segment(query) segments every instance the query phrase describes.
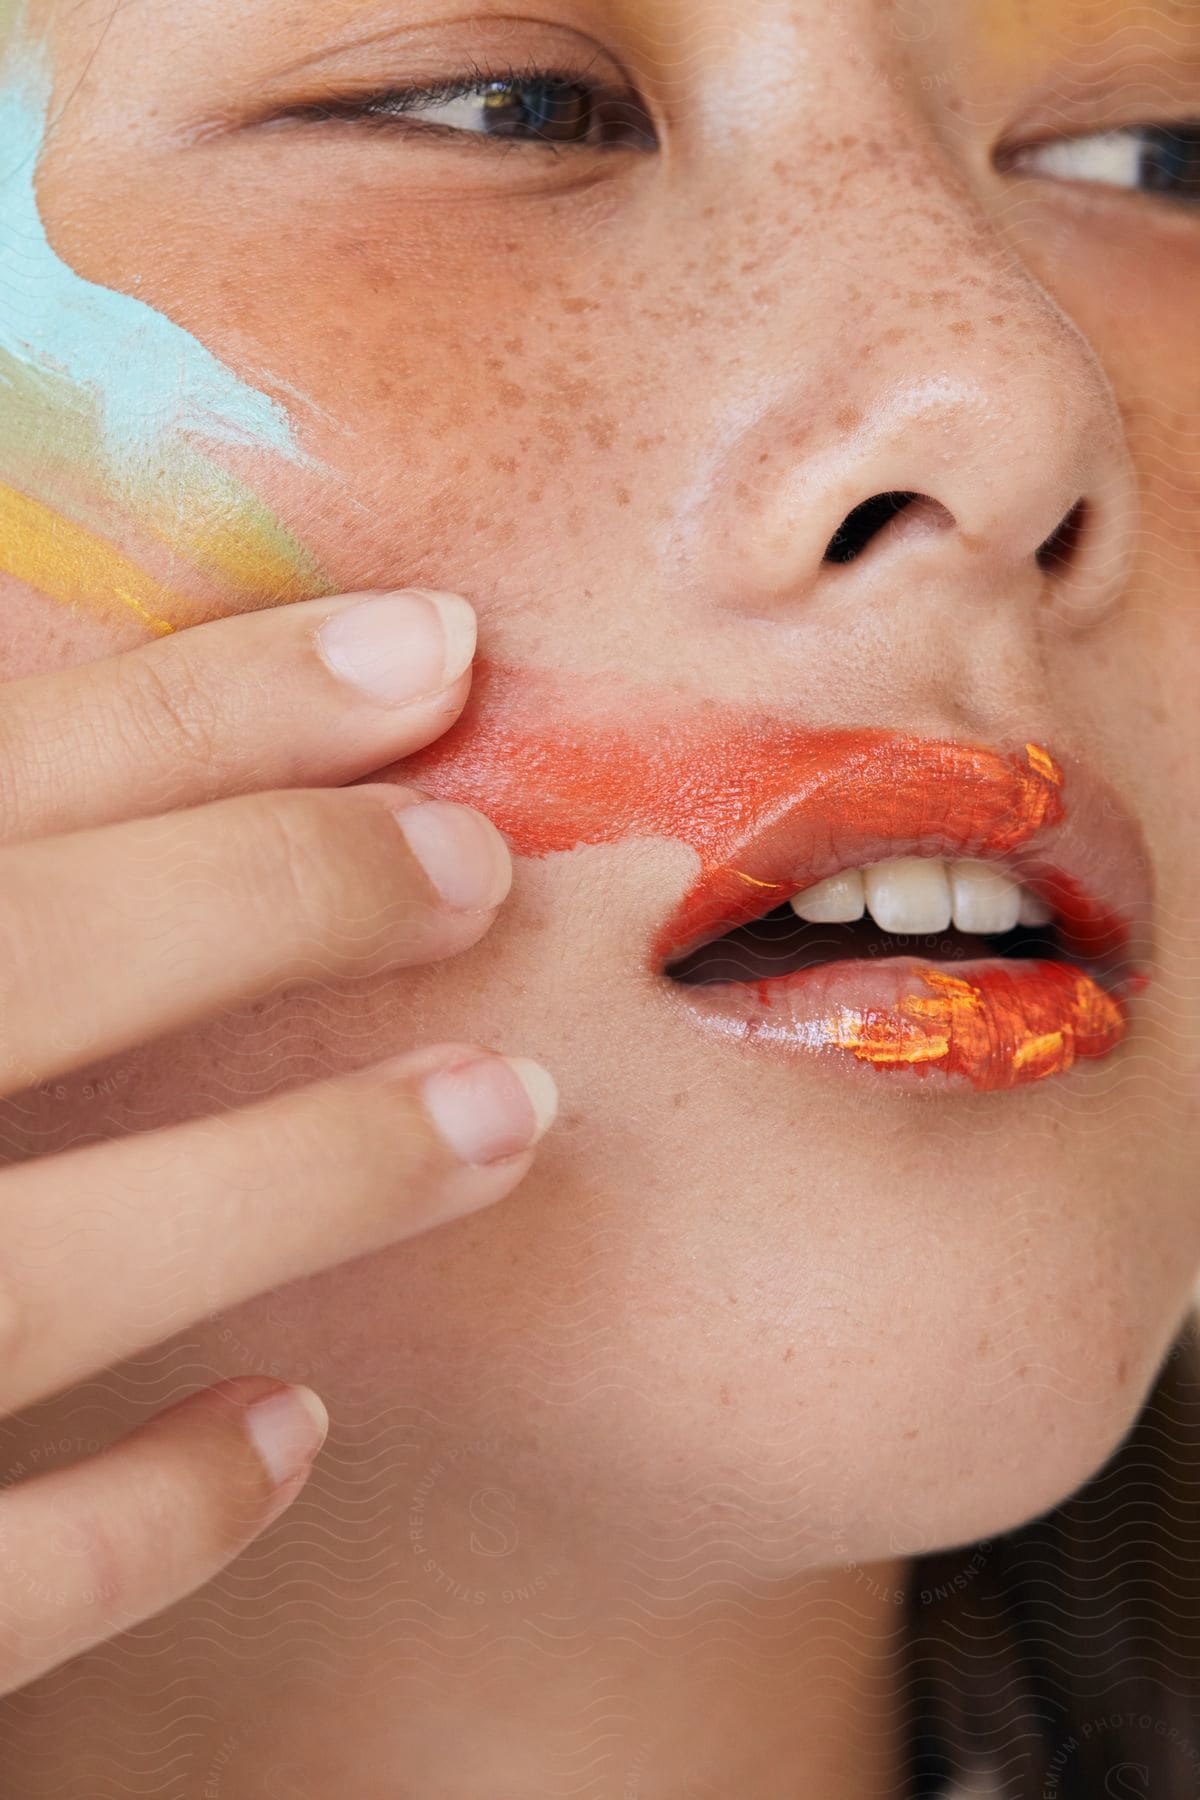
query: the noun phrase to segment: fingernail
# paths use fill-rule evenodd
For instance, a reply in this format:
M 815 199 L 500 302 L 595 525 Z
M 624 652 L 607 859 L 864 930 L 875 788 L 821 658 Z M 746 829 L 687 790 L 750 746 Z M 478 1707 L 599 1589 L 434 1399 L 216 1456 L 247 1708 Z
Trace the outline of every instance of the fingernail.
M 319 1397 L 307 1387 L 297 1386 L 282 1389 L 250 1406 L 245 1413 L 245 1428 L 274 1486 L 280 1486 L 306 1470 L 325 1439 L 329 1423 L 327 1411 Z
M 412 852 L 445 903 L 455 910 L 470 911 L 495 908 L 507 897 L 512 881 L 512 859 L 502 835 L 483 815 L 470 808 L 448 802 L 430 801 L 402 808 L 395 815 Z
M 476 616 L 468 602 L 457 595 L 421 590 L 368 597 L 328 618 L 316 634 L 316 645 L 325 663 L 334 673 L 382 705 L 403 705 L 440 691 L 464 673 L 476 651 Z
M 482 1056 L 440 1071 L 426 1078 L 422 1086 L 423 1102 L 437 1130 L 458 1159 L 473 1166 L 489 1165 L 529 1150 L 539 1141 L 557 1117 L 558 1095 L 554 1079 L 540 1064 L 529 1059 Z

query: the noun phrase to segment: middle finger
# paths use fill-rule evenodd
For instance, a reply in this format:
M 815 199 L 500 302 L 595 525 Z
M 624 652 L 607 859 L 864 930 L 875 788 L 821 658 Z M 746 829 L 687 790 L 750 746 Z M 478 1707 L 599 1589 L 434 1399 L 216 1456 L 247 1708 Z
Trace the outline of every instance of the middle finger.
M 246 796 L 159 818 L 42 840 L 0 851 L 0 1092 L 12 1093 L 216 1014 L 237 1001 L 294 980 L 371 975 L 457 953 L 482 937 L 511 883 L 511 860 L 502 836 L 481 813 L 402 788 L 378 785 Z

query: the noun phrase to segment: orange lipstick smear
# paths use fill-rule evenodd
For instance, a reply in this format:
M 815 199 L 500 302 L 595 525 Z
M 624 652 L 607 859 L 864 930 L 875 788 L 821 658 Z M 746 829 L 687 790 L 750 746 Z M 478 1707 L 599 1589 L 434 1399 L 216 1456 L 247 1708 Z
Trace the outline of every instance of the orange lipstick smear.
M 860 1014 L 843 1008 L 829 1021 L 829 1042 L 879 1070 L 937 1071 L 966 1077 L 978 1090 L 994 1091 L 1023 1085 L 1066 1071 L 1079 1059 L 1103 1057 L 1121 1043 L 1127 1024 L 1120 1004 L 1078 967 L 1038 961 L 1022 968 L 989 970 L 964 979 L 932 967 L 916 972 L 926 991 L 903 997 L 894 1007 Z
M 520 855 L 537 856 L 632 838 L 670 838 L 692 846 L 701 861 L 699 875 L 656 953 L 660 963 L 709 931 L 729 930 L 760 915 L 777 888 L 778 841 L 801 815 L 809 843 L 835 845 L 850 831 L 887 841 L 938 830 L 964 858 L 1013 851 L 1064 817 L 1061 770 L 1047 751 L 1032 743 L 1012 755 L 952 742 L 931 742 L 880 729 L 800 729 L 771 717 L 751 722 L 721 709 L 645 718 L 637 694 L 629 697 L 627 719 L 562 721 L 572 697 L 546 678 L 481 662 L 476 665 L 471 703 L 458 724 L 428 749 L 405 761 L 405 773 L 433 794 L 484 809 Z

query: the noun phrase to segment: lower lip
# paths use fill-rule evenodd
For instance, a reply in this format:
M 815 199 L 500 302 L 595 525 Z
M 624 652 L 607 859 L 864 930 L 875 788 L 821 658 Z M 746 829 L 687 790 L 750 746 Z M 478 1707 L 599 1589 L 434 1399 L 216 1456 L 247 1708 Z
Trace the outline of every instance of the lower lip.
M 877 963 L 846 960 L 763 981 L 673 987 L 685 1010 L 706 1031 L 747 1044 L 824 1057 L 888 1074 L 964 1082 L 980 1092 L 1004 1091 L 1060 1075 L 1079 1062 L 1107 1056 L 1118 1047 L 1128 1030 L 1124 997 L 1108 992 L 1083 970 L 1067 963 L 989 959 L 950 965 L 897 956 Z

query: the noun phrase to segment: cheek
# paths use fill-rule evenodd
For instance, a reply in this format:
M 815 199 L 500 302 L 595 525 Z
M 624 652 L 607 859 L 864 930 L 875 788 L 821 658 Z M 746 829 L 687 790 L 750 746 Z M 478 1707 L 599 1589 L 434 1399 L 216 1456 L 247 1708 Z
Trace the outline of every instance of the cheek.
M 94 281 L 135 290 L 236 368 L 264 371 L 261 385 L 284 399 L 312 470 L 266 466 L 246 471 L 339 590 L 409 582 L 461 587 L 501 618 L 521 613 L 520 649 L 536 654 L 538 631 L 556 612 L 577 631 L 580 582 L 563 571 L 603 555 L 606 581 L 618 593 L 645 579 L 647 535 L 668 510 L 679 455 L 661 430 L 665 388 L 685 392 L 670 374 L 671 344 L 649 299 L 650 272 L 614 268 L 611 224 L 555 226 L 552 203 L 441 209 L 350 192 L 335 214 L 325 191 L 297 195 L 285 172 L 248 179 L 170 157 L 140 161 L 135 177 L 93 145 L 75 168 L 65 152 L 43 168 L 42 205 L 60 253 Z M 590 613 L 586 629 L 596 642 L 619 622 Z
M 1016 248 L 1089 340 L 1115 391 L 1140 479 L 1145 560 L 1141 586 L 1170 600 L 1190 590 L 1200 558 L 1200 366 L 1195 333 L 1196 290 L 1200 277 L 1200 218 L 1157 214 L 1152 205 L 1054 197 L 1032 182 L 1022 192 Z M 1136 333 L 1126 328 L 1131 317 L 1139 321 Z

